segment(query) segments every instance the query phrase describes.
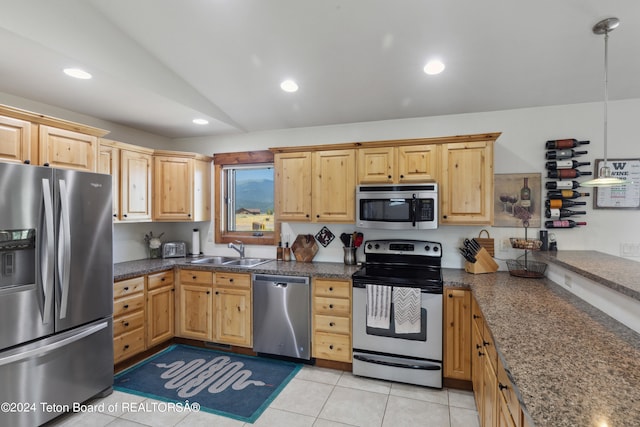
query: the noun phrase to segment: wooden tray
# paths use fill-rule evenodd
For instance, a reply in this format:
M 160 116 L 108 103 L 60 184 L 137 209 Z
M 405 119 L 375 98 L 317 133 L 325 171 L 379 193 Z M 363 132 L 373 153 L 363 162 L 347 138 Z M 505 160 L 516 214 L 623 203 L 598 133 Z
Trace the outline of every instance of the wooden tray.
M 296 261 L 301 262 L 312 262 L 312 261 L 319 249 L 317 242 L 312 234 L 306 235 L 298 235 L 295 240 L 291 246 Z

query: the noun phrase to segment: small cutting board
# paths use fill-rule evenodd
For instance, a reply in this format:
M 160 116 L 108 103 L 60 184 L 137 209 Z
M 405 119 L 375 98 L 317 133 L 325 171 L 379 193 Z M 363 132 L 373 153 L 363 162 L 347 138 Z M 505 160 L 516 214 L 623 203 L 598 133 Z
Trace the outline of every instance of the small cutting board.
M 291 247 L 296 261 L 301 262 L 311 262 L 315 256 L 319 249 L 317 242 L 312 234 L 308 234 L 306 235 L 298 235 L 293 243 Z

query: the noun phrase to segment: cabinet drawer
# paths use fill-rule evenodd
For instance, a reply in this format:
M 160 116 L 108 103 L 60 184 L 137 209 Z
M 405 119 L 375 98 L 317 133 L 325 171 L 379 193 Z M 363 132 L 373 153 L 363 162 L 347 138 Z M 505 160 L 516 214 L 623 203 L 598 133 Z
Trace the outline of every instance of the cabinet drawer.
M 246 288 L 250 288 L 251 278 L 249 274 L 240 273 L 220 272 L 216 272 L 215 281 L 217 285 L 239 287 Z
M 321 331 L 342 334 L 350 334 L 351 330 L 351 322 L 350 318 L 346 317 L 342 317 L 322 315 L 314 315 L 314 327 L 316 331 Z
M 114 338 L 114 363 L 124 360 L 144 350 L 145 349 L 144 342 L 144 328 L 140 328 L 126 333 Z
M 319 296 L 329 297 L 350 298 L 351 292 L 351 281 L 341 281 L 321 279 L 314 279 L 314 295 Z
M 484 324 L 484 320 L 481 312 L 478 305 L 475 300 L 475 298 L 474 297 L 472 304 L 472 323 L 477 327 L 479 332 L 481 333 L 483 332 Z
M 174 275 L 173 271 L 166 271 L 158 273 L 149 275 L 147 279 L 148 283 L 148 289 L 150 290 L 161 287 L 171 285 L 174 283 Z
M 484 330 L 482 335 L 484 347 L 489 360 L 494 371 L 497 369 L 497 353 L 494 342 L 493 338 L 489 329 L 485 323 Z
M 521 418 L 520 416 L 521 410 L 519 401 L 518 401 L 516 393 L 508 376 L 501 362 L 498 360 L 498 365 L 497 376 L 499 393 L 502 395 L 507 404 L 508 410 L 513 420 L 516 427 L 520 427 L 520 422 Z
M 144 290 L 144 286 L 145 280 L 144 276 L 142 276 L 120 281 L 114 283 L 114 298 L 118 298 L 136 293 L 142 293 Z
M 351 354 L 351 341 L 348 335 L 326 333 L 322 332 L 318 332 L 314 334 L 312 346 L 313 348 L 313 356 L 317 358 L 346 362 L 350 363 L 352 361 Z
M 350 313 L 351 309 L 350 299 L 338 298 L 314 297 L 313 300 L 314 309 L 314 313 L 319 314 L 339 315 L 348 317 Z
M 138 293 L 130 296 L 119 298 L 114 301 L 114 305 L 113 316 L 115 317 L 119 315 L 126 314 L 133 312 L 137 310 L 142 310 L 145 302 L 143 293 Z
M 214 280 L 214 273 L 210 271 L 186 270 L 180 270 L 180 282 L 183 283 L 213 284 Z
M 144 326 L 144 312 L 141 310 L 130 314 L 120 316 L 114 319 L 113 324 L 113 333 L 114 337 L 133 330 Z

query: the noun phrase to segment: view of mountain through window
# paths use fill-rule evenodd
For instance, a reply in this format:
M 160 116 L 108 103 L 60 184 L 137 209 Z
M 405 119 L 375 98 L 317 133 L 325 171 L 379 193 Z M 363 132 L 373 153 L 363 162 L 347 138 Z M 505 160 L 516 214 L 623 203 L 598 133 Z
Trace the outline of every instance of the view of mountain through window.
M 272 166 L 260 166 L 262 167 L 236 168 L 229 171 L 230 175 L 228 182 L 228 193 L 230 197 L 228 201 L 228 231 L 252 231 L 257 233 L 274 230 L 274 171 Z

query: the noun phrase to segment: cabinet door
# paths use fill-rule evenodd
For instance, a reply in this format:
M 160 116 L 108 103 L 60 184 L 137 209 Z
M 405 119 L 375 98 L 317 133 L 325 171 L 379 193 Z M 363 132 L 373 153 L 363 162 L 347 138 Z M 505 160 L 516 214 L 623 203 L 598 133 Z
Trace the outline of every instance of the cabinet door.
M 442 165 L 440 200 L 441 224 L 491 224 L 493 220 L 493 142 L 483 142 L 455 143 L 442 145 Z
M 66 130 L 44 125 L 39 125 L 39 132 L 40 164 L 48 164 L 52 167 L 71 169 L 93 172 L 97 171 L 97 158 L 98 148 L 97 137 L 72 131 Z
M 147 303 L 146 307 L 147 321 L 147 348 L 173 338 L 174 334 L 174 287 L 172 285 L 150 290 L 147 293 Z
M 438 175 L 437 170 L 438 158 L 436 145 L 419 145 L 415 146 L 400 146 L 397 148 L 398 152 L 398 157 L 397 178 L 399 183 L 405 183 L 431 181 L 437 180 Z
M 356 173 L 355 150 L 335 150 L 314 152 L 312 169 L 313 173 L 313 197 L 312 201 L 313 221 L 322 222 L 355 222 L 355 187 Z
M 488 427 L 495 427 L 497 423 L 497 382 L 495 372 L 490 362 L 485 358 L 484 363 L 483 394 L 483 406 L 481 422 L 481 426 Z
M 0 161 L 6 162 L 21 163 L 30 159 L 31 135 L 31 124 L 30 122 L 3 116 L 0 116 Z
M 483 418 L 483 390 L 484 368 L 484 362 L 486 358 L 484 354 L 482 336 L 480 330 L 473 323 L 472 332 L 473 337 L 472 352 L 472 381 L 475 400 L 479 415 L 481 421 Z
M 222 343 L 247 347 L 252 347 L 251 324 L 251 294 L 250 290 L 246 290 L 222 288 L 217 288 L 215 292 L 216 294 L 216 341 Z
M 118 148 L 107 145 L 100 144 L 97 172 L 111 175 L 112 179 L 112 191 L 113 213 L 114 220 L 119 220 L 120 214 L 120 151 Z
M 211 286 L 206 286 L 183 283 L 179 286 L 180 316 L 179 322 L 180 328 L 180 336 L 187 338 L 201 339 L 211 341 L 212 337 L 213 325 L 212 311 L 213 303 L 213 296 Z
M 444 377 L 465 380 L 471 380 L 471 296 L 470 291 L 459 289 L 449 289 L 445 291 L 444 309 L 445 323 L 445 347 L 444 370 Z
M 211 221 L 211 162 L 197 159 L 194 162 L 193 196 L 193 221 Z
M 124 221 L 147 221 L 151 220 L 151 181 L 152 159 L 152 155 L 139 152 L 127 150 L 121 150 L 121 206 L 122 214 L 121 219 Z
M 307 152 L 298 152 L 294 153 L 278 153 L 274 155 L 275 178 L 275 216 L 278 221 L 310 221 L 311 217 L 311 153 Z
M 358 149 L 358 184 L 381 183 L 393 183 L 395 180 L 394 176 L 395 172 L 395 147 L 381 147 L 377 148 L 362 148 Z
M 153 214 L 154 220 L 181 221 L 190 221 L 192 217 L 193 169 L 193 159 L 178 157 L 164 157 L 156 156 L 154 159 L 154 168 L 153 193 L 154 207 Z

